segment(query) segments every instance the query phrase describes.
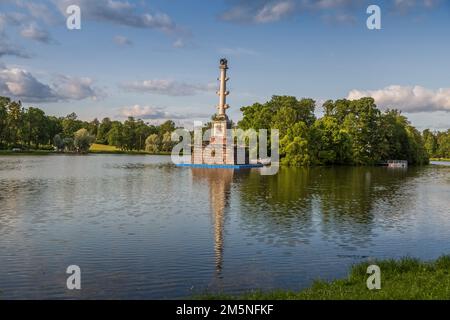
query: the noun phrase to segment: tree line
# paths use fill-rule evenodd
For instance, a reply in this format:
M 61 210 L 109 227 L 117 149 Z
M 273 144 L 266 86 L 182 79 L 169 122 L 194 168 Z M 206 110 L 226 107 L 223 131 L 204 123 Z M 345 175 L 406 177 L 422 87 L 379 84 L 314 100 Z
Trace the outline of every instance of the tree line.
M 125 151 L 170 152 L 173 145 L 171 141 L 171 134 L 175 129 L 175 123 L 169 120 L 159 126 L 147 124 L 142 120 L 129 117 L 125 122 L 114 121 L 109 118 L 105 118 L 100 122 L 97 118 L 90 122 L 80 120 L 74 112 L 64 117 L 47 116 L 44 111 L 35 107 L 23 108 L 21 101 L 14 101 L 6 97 L 0 97 L 0 149 L 7 150 L 16 148 L 26 150 L 53 150 L 75 152 L 87 152 L 92 143 L 96 143 L 114 146 Z
M 323 115 L 320 119 L 315 117 L 316 102 L 311 99 L 299 99 L 289 96 L 273 96 L 271 100 L 263 104 L 257 103 L 250 106 L 242 107 L 243 118 L 237 125 L 244 130 L 252 128 L 256 130 L 270 128 L 278 129 L 280 134 L 280 157 L 283 164 L 293 166 L 326 165 L 340 164 L 359 165 L 373 165 L 388 160 L 406 160 L 412 164 L 425 164 L 429 162 L 430 151 L 425 144 L 423 135 L 397 110 L 388 110 L 383 112 L 377 108 L 373 98 L 364 98 L 352 101 L 344 99 L 334 101 L 330 100 L 323 103 Z M 448 145 L 441 148 L 445 149 L 449 150 Z M 436 133 L 437 137 L 443 133 Z
M 424 143 L 425 143 L 425 147 L 429 155 L 433 158 L 441 158 L 450 159 L 450 129 L 445 132 L 433 132 L 427 128 L 423 133 Z
M 330 100 L 323 103 L 323 116 L 319 118 L 315 117 L 316 103 L 313 99 L 300 99 L 290 96 L 273 96 L 271 100 L 263 104 L 258 103 L 240 108 L 244 117 L 238 122 L 237 127 L 245 130 L 250 129 L 254 130 L 276 128 L 280 133 L 280 157 L 285 165 L 298 166 L 343 164 L 356 165 L 373 165 L 389 159 L 406 160 L 412 164 L 428 164 L 429 157 L 450 158 L 450 129 L 446 132 L 434 132 L 427 130 L 421 133 L 397 110 L 393 109 L 382 112 L 371 97 L 352 101 L 344 99 L 334 101 Z M 160 125 L 153 125 L 132 117 L 122 122 L 105 118 L 100 122 L 97 118 L 89 122 L 80 120 L 75 113 L 60 117 L 46 115 L 43 110 L 34 107 L 24 108 L 20 102 L 4 97 L 0 97 L 0 149 L 31 149 L 87 152 L 92 143 L 114 146 L 125 151 L 170 152 L 174 144 L 171 140 L 171 133 L 176 129 L 174 121 L 169 120 Z M 204 128 L 211 127 L 210 122 Z

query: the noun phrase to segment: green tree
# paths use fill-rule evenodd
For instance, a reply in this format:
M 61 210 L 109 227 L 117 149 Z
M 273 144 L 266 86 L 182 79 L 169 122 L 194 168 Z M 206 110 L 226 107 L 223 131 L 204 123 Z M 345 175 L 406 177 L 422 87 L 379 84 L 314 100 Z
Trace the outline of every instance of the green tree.
M 113 121 L 115 122 L 112 122 L 110 131 L 109 131 L 107 136 L 108 142 L 109 145 L 118 147 L 119 148 L 123 150 L 125 149 L 125 141 L 123 131 L 123 125 L 122 123 L 118 121 Z
M 110 118 L 104 118 L 100 124 L 98 128 L 96 139 L 97 143 L 102 144 L 108 144 L 108 134 L 111 129 L 112 125 Z
M 160 125 L 160 134 L 163 135 L 168 132 L 171 133 L 176 130 L 175 123 L 171 120 L 169 120 Z
M 8 98 L 0 96 L 0 148 L 4 148 L 7 142 L 7 138 L 8 118 L 8 112 L 7 107 L 10 103 L 12 101 Z
M 136 122 L 134 118 L 133 117 L 129 117 L 124 123 L 124 124 L 122 128 L 123 146 L 125 150 L 132 150 L 136 149 L 137 142 L 136 135 Z
M 288 128 L 290 128 L 298 122 L 298 113 L 294 108 L 287 106 L 282 106 L 282 107 L 278 109 L 274 116 L 272 118 L 271 126 L 270 128 L 278 129 L 279 131 L 280 137 L 284 137 L 286 135 Z
M 64 141 L 59 134 L 58 134 L 54 136 L 53 140 L 53 144 L 57 151 L 62 151 L 64 148 Z
M 73 137 L 73 134 L 79 130 L 83 127 L 83 122 L 79 120 L 78 119 L 77 115 L 75 113 L 71 113 L 64 118 L 62 120 L 62 125 L 63 133 L 64 137 Z
M 311 165 L 311 158 L 309 152 L 309 130 L 307 126 L 304 122 L 297 122 L 293 127 L 288 129 L 286 135 L 281 139 L 280 144 L 280 155 L 282 158 L 282 164 L 290 166 L 307 166 Z
M 90 147 L 95 140 L 95 137 L 89 133 L 90 132 L 86 129 L 83 128 L 79 130 L 74 134 L 74 146 L 77 152 L 83 153 L 87 153 L 88 152 Z
M 31 107 L 24 113 L 23 120 L 24 118 L 22 130 L 23 135 L 23 139 L 27 144 L 30 149 L 32 143 L 34 144 L 36 149 L 39 149 L 39 145 L 47 143 L 49 139 L 48 134 L 48 120 L 45 114 L 41 109 Z
M 66 152 L 70 152 L 75 150 L 74 141 L 74 139 L 70 137 L 67 137 L 63 139 L 64 149 Z
M 157 132 L 155 128 L 156 127 L 151 127 L 146 125 L 142 120 L 138 120 L 136 124 L 135 132 L 136 140 L 136 149 L 139 150 L 144 150 L 145 148 L 145 141 L 148 136 L 153 133 Z
M 273 112 L 267 104 L 263 105 L 256 103 L 250 106 L 240 108 L 243 114 L 243 119 L 238 122 L 238 127 L 244 130 L 252 129 L 256 130 L 265 129 L 270 129 L 270 127 L 272 122 Z
M 352 155 L 353 163 L 360 165 L 368 165 L 375 164 L 381 160 L 380 147 L 382 141 L 381 118 L 381 113 L 375 104 L 373 98 L 363 98 L 358 100 L 350 101 L 350 107 L 351 113 L 347 114 L 345 117 L 343 125 L 345 131 L 349 133 L 352 144 Z
M 88 127 L 87 125 L 87 129 L 89 133 L 89 134 L 94 136 L 97 137 L 98 131 L 98 129 L 100 125 L 100 123 L 96 117 L 93 121 L 89 122 Z
M 450 130 L 446 131 L 448 132 L 442 132 L 438 133 L 437 137 L 438 145 L 436 156 L 440 158 L 450 158 Z
M 423 131 L 422 136 L 423 136 L 425 149 L 427 150 L 429 156 L 432 157 L 436 154 L 438 147 L 437 137 L 435 135 L 431 130 L 427 129 Z
M 162 141 L 162 150 L 166 152 L 171 152 L 172 149 L 174 145 L 174 143 L 171 138 L 172 134 L 171 132 L 166 132 L 163 134 Z
M 147 152 L 156 153 L 160 152 L 161 148 L 161 141 L 158 134 L 150 134 L 152 135 L 148 136 L 145 142 L 145 149 Z
M 20 101 L 18 102 L 13 101 L 8 104 L 7 109 L 8 113 L 7 120 L 7 128 L 8 132 L 7 134 L 7 138 L 12 147 L 19 147 L 20 132 L 22 128 L 23 124 L 23 110 L 22 105 Z
M 311 128 L 310 138 L 312 158 L 316 164 L 345 164 L 351 162 L 352 155 L 351 152 L 351 140 L 347 131 L 340 127 L 336 119 L 330 116 L 325 116 L 322 118 L 317 120 Z

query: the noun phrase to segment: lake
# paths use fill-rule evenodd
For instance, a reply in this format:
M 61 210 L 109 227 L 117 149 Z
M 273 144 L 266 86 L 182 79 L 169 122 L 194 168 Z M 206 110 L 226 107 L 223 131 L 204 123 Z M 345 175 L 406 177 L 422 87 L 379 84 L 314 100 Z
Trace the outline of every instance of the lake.
M 226 170 L 178 168 L 172 165 L 169 157 L 112 155 L 66 156 L 0 156 L 0 299 L 154 299 L 190 297 L 197 294 L 222 292 L 236 294 L 255 289 L 302 289 L 318 278 L 328 280 L 345 277 L 351 264 L 374 258 L 398 258 L 406 256 L 431 259 L 450 252 L 450 166 L 433 165 L 421 168 L 391 169 L 382 167 L 282 168 L 277 176 L 261 176 L 258 169 L 238 171 Z M 66 267 L 77 264 L 82 269 L 82 291 L 66 290 Z

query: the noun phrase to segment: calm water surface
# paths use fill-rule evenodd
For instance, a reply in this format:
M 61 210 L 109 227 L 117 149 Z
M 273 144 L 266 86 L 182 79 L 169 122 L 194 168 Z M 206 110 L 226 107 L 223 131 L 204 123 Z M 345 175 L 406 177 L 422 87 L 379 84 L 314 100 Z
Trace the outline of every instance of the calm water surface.
M 331 279 L 345 276 L 351 264 L 372 258 L 412 256 L 429 259 L 450 253 L 450 167 L 443 165 L 409 169 L 367 168 L 341 168 L 282 169 L 277 176 L 261 176 L 258 170 L 246 171 L 177 168 L 171 165 L 168 157 L 139 156 L 95 155 L 91 156 L 0 157 L 0 299 L 34 298 L 58 298 L 154 299 L 187 297 L 206 292 L 239 293 L 257 288 L 266 290 L 281 288 L 297 290 L 309 285 L 314 278 Z M 82 268 L 82 290 L 77 292 L 66 291 L 66 267 L 75 264 Z

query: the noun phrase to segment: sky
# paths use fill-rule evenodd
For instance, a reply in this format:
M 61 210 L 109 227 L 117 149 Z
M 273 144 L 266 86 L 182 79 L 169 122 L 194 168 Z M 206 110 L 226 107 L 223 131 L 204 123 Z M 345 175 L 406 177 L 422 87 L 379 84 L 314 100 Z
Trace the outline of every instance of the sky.
M 236 121 L 241 118 L 240 108 L 257 102 L 264 103 L 273 95 L 289 95 L 316 99 L 319 116 L 322 103 L 329 99 L 374 97 L 379 107 L 400 109 L 418 129 L 447 130 L 450 126 L 450 0 L 391 0 L 387 1 L 343 0 L 58 0 L 29 1 L 21 0 L 0 0 L 0 95 L 21 100 L 26 107 L 33 106 L 41 108 L 48 114 L 62 116 L 74 112 L 83 120 L 108 117 L 121 120 L 131 115 L 151 123 L 159 123 L 169 118 L 186 125 L 195 120 L 206 121 L 215 113 L 218 100 L 216 95 L 219 59 L 225 56 L 229 62 L 229 117 Z M 66 8 L 75 4 L 81 8 L 81 30 L 68 30 L 66 23 L 68 16 Z M 368 30 L 366 23 L 370 15 L 366 12 L 369 5 L 378 5 L 381 10 L 381 30 Z

